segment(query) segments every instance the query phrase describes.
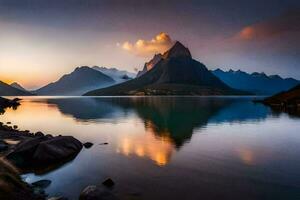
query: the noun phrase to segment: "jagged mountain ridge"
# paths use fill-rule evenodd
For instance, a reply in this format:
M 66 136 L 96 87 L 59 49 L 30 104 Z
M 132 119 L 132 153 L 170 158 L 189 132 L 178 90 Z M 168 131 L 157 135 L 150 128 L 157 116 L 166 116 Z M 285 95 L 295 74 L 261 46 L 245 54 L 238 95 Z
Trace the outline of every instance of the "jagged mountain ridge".
M 161 54 L 155 54 L 153 58 L 149 61 L 145 63 L 143 68 L 140 72 L 139 70 L 137 76 L 138 77 L 144 74 L 148 71 L 152 69 L 163 57 L 163 55 Z
M 284 79 L 278 75 L 274 75 L 268 76 L 264 73 L 260 73 L 256 72 L 252 73 L 251 74 L 240 70 L 234 71 L 235 70 L 224 71 L 220 69 L 217 69 L 211 72 L 215 75 L 225 83 L 231 87 L 237 89 L 247 91 L 259 95 L 271 95 L 283 91 L 287 90 L 295 86 L 300 83 L 297 79 L 289 78 Z

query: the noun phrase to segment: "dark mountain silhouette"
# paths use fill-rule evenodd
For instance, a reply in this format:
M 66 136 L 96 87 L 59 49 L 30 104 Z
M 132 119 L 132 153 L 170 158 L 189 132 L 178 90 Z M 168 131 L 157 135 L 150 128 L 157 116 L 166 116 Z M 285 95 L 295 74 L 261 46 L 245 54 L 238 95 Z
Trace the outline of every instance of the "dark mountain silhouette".
M 119 83 L 127 81 L 134 78 L 137 75 L 134 73 L 132 73 L 125 70 L 120 70 L 116 68 L 111 68 L 95 66 L 91 68 L 98 71 L 99 71 L 115 80 L 117 84 L 118 83 Z
M 41 95 L 81 95 L 88 91 L 98 88 L 100 88 L 108 86 L 114 84 L 115 82 L 112 78 L 98 71 L 86 66 L 82 66 L 84 67 L 78 67 L 71 73 L 63 76 L 57 81 L 53 83 L 51 83 L 35 91 L 36 94 Z
M 17 82 L 13 82 L 13 83 L 9 85 L 11 86 L 18 89 L 24 91 L 28 91 L 18 83 Z
M 242 92 L 231 88 L 224 83 L 214 75 L 201 63 L 193 59 L 192 58 L 190 51 L 179 42 L 176 42 L 173 47 L 162 55 L 163 58 L 157 64 L 144 74 L 134 79 L 121 84 L 116 85 L 106 88 L 95 90 L 84 95 L 217 95 L 240 94 L 245 94 Z
M 274 110 L 287 112 L 290 114 L 300 116 L 300 84 L 287 91 L 283 92 L 277 94 L 267 98 L 262 101 L 265 104 L 271 106 Z
M 28 96 L 32 95 L 32 94 L 26 91 L 21 90 L 11 86 L 12 85 L 9 85 L 1 81 L 0 82 L 0 96 Z
M 225 83 L 231 87 L 237 89 L 247 91 L 255 94 L 262 95 L 271 95 L 283 91 L 287 90 L 295 86 L 300 83 L 300 81 L 292 78 L 288 78 L 284 79 L 277 75 L 268 76 L 264 73 L 259 73 L 255 72 L 251 74 L 245 72 L 240 70 L 236 71 L 231 70 L 225 71 L 218 69 L 211 72 L 215 75 Z

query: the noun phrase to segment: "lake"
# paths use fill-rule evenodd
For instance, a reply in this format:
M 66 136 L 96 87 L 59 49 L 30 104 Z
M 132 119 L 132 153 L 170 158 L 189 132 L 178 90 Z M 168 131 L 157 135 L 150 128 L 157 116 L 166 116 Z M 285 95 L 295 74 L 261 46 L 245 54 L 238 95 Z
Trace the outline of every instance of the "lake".
M 4 115 L 0 115 L 0 121 L 18 125 L 20 129 L 56 135 L 71 135 L 83 142 L 91 142 L 95 144 L 89 149 L 83 149 L 75 159 L 59 168 L 44 174 L 36 174 L 32 173 L 23 175 L 24 180 L 30 183 L 42 179 L 49 179 L 53 182 L 45 191 L 52 196 L 65 196 L 72 200 L 77 199 L 81 190 L 88 185 L 100 185 L 107 177 L 112 179 L 116 182 L 113 192 L 121 199 L 140 199 L 151 200 L 174 199 L 205 200 L 216 199 L 244 199 L 296 200 L 300 199 L 300 119 L 283 113 L 276 113 L 264 105 L 252 103 L 253 97 L 135 97 L 104 97 L 100 98 L 80 97 L 24 97 L 17 110 L 8 109 Z M 107 141 L 108 145 L 101 145 Z

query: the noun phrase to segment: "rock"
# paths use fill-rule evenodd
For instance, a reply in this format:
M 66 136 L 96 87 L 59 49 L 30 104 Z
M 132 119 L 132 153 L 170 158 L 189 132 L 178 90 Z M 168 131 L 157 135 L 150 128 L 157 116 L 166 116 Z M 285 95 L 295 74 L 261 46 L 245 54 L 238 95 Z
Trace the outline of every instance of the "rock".
M 117 199 L 111 192 L 104 189 L 105 188 L 98 187 L 94 185 L 90 185 L 92 186 L 87 186 L 81 193 L 79 199 L 80 200 L 117 200 Z
M 43 198 L 44 197 L 34 194 L 32 189 L 31 189 L 27 183 L 23 182 L 16 168 L 6 160 L 2 159 L 0 159 L 0 199 L 7 200 L 42 200 Z
M 40 137 L 45 135 L 41 132 L 39 131 L 35 133 L 35 136 Z
M 105 143 L 101 143 L 98 145 L 108 145 L 108 143 L 106 142 Z
M 67 198 L 63 197 L 52 197 L 50 198 L 46 199 L 48 200 L 69 200 Z
M 8 149 L 8 144 L 4 141 L 0 140 L 0 152 L 5 151 Z
M 18 127 L 19 126 L 15 125 L 14 124 L 13 129 L 18 129 Z
M 46 137 L 49 138 L 53 138 L 53 136 L 49 134 L 47 134 Z
M 11 124 L 11 122 L 7 122 L 7 124 Z
M 41 180 L 37 181 L 31 184 L 32 186 L 42 188 L 44 189 L 48 187 L 51 183 L 51 181 L 49 180 Z
M 113 180 L 109 178 L 107 179 L 103 182 L 102 183 L 103 185 L 110 188 L 114 186 L 115 184 Z
M 68 161 L 76 156 L 82 149 L 82 145 L 80 141 L 71 136 L 65 136 L 49 138 L 45 136 L 36 137 L 25 140 L 18 144 L 12 152 L 7 155 L 7 158 L 17 165 L 18 167 L 28 169 L 28 170 L 38 168 L 45 167 L 50 165 L 54 165 L 62 163 Z
M 84 147 L 88 149 L 92 147 L 93 145 L 93 143 L 89 142 L 87 142 L 83 144 Z

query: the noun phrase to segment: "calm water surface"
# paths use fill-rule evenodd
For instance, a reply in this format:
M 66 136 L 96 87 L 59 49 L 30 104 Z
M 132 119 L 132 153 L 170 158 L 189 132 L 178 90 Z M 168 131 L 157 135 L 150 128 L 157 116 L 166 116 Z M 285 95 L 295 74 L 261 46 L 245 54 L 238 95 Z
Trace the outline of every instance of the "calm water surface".
M 102 181 L 109 177 L 116 182 L 113 192 L 122 199 L 145 199 L 149 200 L 172 199 L 187 199 L 191 200 L 206 199 L 271 199 L 296 200 L 300 199 L 300 119 L 283 114 L 274 113 L 268 108 L 259 104 L 252 104 L 251 98 L 223 97 L 150 97 L 120 98 L 63 98 L 29 97 L 22 100 L 22 105 L 16 110 L 8 109 L 4 115 L 0 115 L 0 121 L 10 121 L 24 130 L 39 131 L 55 135 L 71 135 L 83 142 L 93 142 L 94 146 L 90 149 L 83 149 L 79 155 L 72 161 L 53 171 L 43 174 L 28 174 L 22 175 L 26 181 L 31 182 L 42 179 L 50 179 L 53 183 L 45 190 L 52 196 L 65 196 L 71 199 L 77 199 L 81 190 L 88 185 L 101 185 Z M 107 141 L 109 145 L 98 145 Z

